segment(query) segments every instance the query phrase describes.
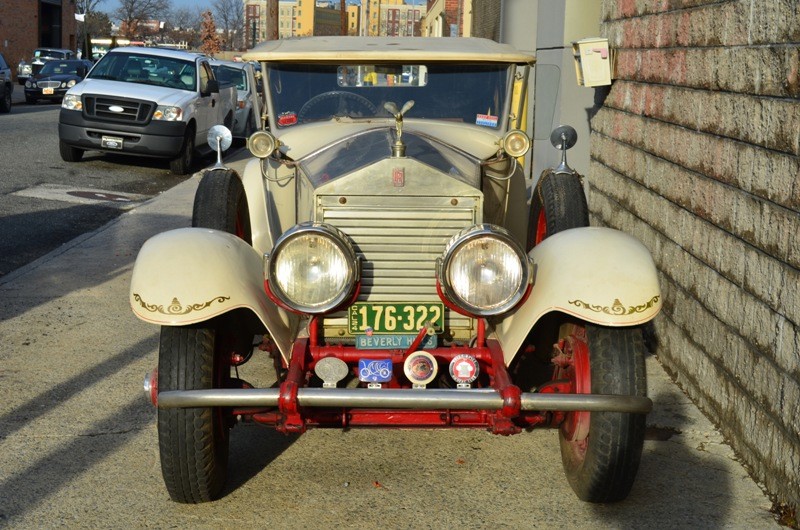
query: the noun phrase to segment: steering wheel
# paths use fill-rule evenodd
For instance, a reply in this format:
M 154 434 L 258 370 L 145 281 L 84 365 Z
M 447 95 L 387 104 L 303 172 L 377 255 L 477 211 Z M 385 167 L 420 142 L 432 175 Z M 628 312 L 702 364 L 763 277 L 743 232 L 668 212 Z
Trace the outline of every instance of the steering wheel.
M 359 105 L 369 112 L 368 116 L 374 116 L 379 110 L 367 98 L 351 92 L 341 91 L 329 91 L 317 95 L 306 102 L 301 108 L 298 114 L 298 121 L 302 122 L 311 109 L 319 105 L 328 100 L 334 99 L 338 99 L 338 105 L 335 112 L 330 115 L 344 114 L 348 114 L 344 111 L 349 108 L 351 104 L 346 104 L 344 100 L 350 100 L 358 106 Z

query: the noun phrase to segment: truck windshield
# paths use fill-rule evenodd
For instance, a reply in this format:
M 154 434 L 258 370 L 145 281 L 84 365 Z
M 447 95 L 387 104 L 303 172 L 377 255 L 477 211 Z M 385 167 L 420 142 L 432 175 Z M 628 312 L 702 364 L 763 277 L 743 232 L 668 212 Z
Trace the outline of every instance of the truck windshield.
M 138 83 L 193 91 L 196 90 L 196 68 L 194 62 L 186 61 L 178 59 L 130 53 L 108 53 L 97 64 L 88 77 L 92 79 L 102 79 Z
M 508 95 L 513 68 L 506 64 L 399 64 L 395 65 L 311 64 L 296 64 L 277 63 L 267 65 L 267 73 L 276 124 L 278 128 L 339 117 L 354 118 L 391 117 L 383 104 L 394 101 L 398 108 L 413 99 L 414 105 L 406 114 L 407 118 L 431 119 L 453 121 L 498 130 L 504 126 L 508 103 Z

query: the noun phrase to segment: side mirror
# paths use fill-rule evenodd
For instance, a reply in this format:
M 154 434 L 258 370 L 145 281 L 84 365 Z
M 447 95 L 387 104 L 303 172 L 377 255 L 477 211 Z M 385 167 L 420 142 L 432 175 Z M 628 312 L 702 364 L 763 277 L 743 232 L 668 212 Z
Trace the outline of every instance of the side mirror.
M 206 86 L 206 90 L 204 92 L 205 94 L 218 93 L 219 93 L 219 82 L 216 80 L 209 79 L 207 82 Z

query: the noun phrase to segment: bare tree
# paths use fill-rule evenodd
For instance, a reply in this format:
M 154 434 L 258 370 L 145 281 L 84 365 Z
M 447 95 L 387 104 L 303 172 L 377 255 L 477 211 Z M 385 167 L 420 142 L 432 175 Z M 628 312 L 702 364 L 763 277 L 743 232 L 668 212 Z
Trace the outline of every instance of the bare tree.
M 121 22 L 121 28 L 125 37 L 131 38 L 139 35 L 139 27 L 141 23 L 150 20 L 163 18 L 170 8 L 170 0 L 119 0 L 120 7 L 113 13 Z
M 237 50 L 244 47 L 243 39 L 244 35 L 244 3 L 240 0 L 214 0 L 212 3 L 216 18 L 219 22 L 225 36 L 224 48 Z

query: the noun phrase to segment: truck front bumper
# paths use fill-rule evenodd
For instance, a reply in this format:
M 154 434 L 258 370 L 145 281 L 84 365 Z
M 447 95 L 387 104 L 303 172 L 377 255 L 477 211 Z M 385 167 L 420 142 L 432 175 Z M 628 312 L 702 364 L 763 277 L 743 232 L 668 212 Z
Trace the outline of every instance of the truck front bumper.
M 180 122 L 152 121 L 145 125 L 131 125 L 105 122 L 85 119 L 80 111 L 61 109 L 59 121 L 59 139 L 70 146 L 83 149 L 162 158 L 174 158 L 179 154 L 183 145 L 186 123 Z M 121 148 L 108 148 L 103 145 L 103 137 L 122 139 Z

